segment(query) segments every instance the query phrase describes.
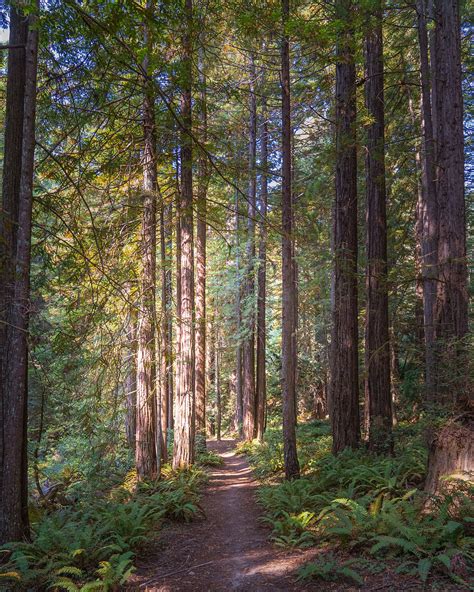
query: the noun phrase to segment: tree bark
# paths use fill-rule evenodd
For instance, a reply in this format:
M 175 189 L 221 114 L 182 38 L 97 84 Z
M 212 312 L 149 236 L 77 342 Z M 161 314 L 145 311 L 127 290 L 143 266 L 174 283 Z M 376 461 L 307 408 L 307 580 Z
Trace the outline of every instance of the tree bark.
M 36 3 L 36 12 L 25 18 L 12 8 L 10 26 L 10 44 L 24 44 L 25 48 L 14 48 L 9 51 L 5 145 L 5 162 L 13 166 L 12 170 L 4 169 L 2 205 L 3 210 L 0 240 L 2 244 L 2 261 L 5 265 L 1 278 L 2 306 L 5 306 L 2 318 L 6 323 L 1 335 L 3 344 L 1 364 L 2 402 L 0 485 L 0 544 L 29 537 L 27 474 L 27 441 L 28 347 L 31 241 L 34 165 L 38 38 L 36 22 L 40 4 Z
M 436 395 L 436 365 L 434 335 L 434 313 L 438 267 L 438 250 L 439 214 L 437 201 L 435 159 L 434 131 L 433 127 L 430 76 L 429 45 L 427 27 L 427 11 L 426 0 L 417 0 L 417 25 L 420 55 L 421 89 L 423 144 L 422 157 L 422 170 L 421 203 L 419 210 L 422 237 L 421 248 L 423 291 L 424 336 L 425 342 L 425 384 L 426 398 L 432 401 Z M 436 93 L 433 85 L 433 98 Z
M 242 387 L 243 407 L 243 436 L 245 440 L 252 440 L 255 436 L 256 423 L 255 418 L 255 306 L 255 281 L 254 277 L 255 269 L 255 227 L 256 205 L 256 143 L 257 121 L 255 86 L 256 72 L 253 54 L 249 63 L 249 177 L 246 265 L 244 284 L 244 334 L 242 346 L 242 377 L 243 383 Z
M 432 69 L 435 84 L 433 96 L 433 114 L 435 145 L 436 187 L 439 219 L 437 285 L 434 313 L 434 331 L 436 380 L 434 401 L 448 409 L 456 408 L 463 412 L 461 416 L 447 424 L 435 437 L 430 448 L 426 489 L 431 492 L 436 491 L 440 477 L 460 470 L 469 472 L 472 479 L 473 461 L 473 404 L 468 382 L 466 345 L 462 342 L 468 331 L 468 310 L 465 203 L 464 196 L 464 156 L 463 111 L 459 2 L 455 0 L 434 0 L 434 28 L 431 47 Z
M 194 248 L 193 215 L 192 142 L 192 41 L 193 5 L 192 0 L 185 0 L 185 23 L 186 29 L 183 40 L 183 86 L 181 104 L 182 131 L 181 136 L 181 188 L 179 213 L 180 217 L 181 260 L 180 283 L 181 290 L 179 328 L 179 347 L 177 364 L 176 409 L 174 436 L 173 468 L 182 468 L 190 466 L 194 461 L 195 419 L 195 340 L 194 317 L 194 263 L 193 252 Z
M 135 305 L 131 305 L 127 315 L 126 326 L 126 338 L 127 342 L 126 357 L 126 364 L 124 384 L 124 390 L 126 410 L 125 427 L 127 441 L 129 448 L 135 451 L 136 425 L 136 403 L 137 381 L 137 343 L 136 339 L 137 321 L 137 315 Z M 130 289 L 127 294 L 130 298 Z
M 162 197 L 160 211 L 160 246 L 161 268 L 161 316 L 160 339 L 160 381 L 162 452 L 162 458 L 165 463 L 167 459 L 168 432 L 171 426 L 171 420 L 173 411 L 172 350 L 172 315 L 171 311 L 172 295 L 171 261 L 172 255 L 172 211 L 171 204 L 165 205 Z
M 236 332 L 237 336 L 236 353 L 235 383 L 236 395 L 235 424 L 240 438 L 243 438 L 243 400 L 242 377 L 242 350 L 241 331 L 242 325 L 241 302 L 241 280 L 240 275 L 241 271 L 240 260 L 240 234 L 239 194 L 236 190 L 235 199 L 235 246 L 236 286 Z
M 11 499 L 6 495 L 6 490 L 12 493 L 14 488 L 19 491 L 16 474 L 12 475 L 7 473 L 5 468 L 9 461 L 7 457 L 11 450 L 7 443 L 8 424 L 15 416 L 16 412 L 10 415 L 10 396 L 6 381 L 9 373 L 8 324 L 14 297 L 14 274 L 16 250 L 20 180 L 22 170 L 21 163 L 24 114 L 25 80 L 25 49 L 28 33 L 28 20 L 13 7 L 10 11 L 10 22 L 9 45 L 14 47 L 9 50 L 8 55 L 4 141 L 3 181 L 0 216 L 0 510 L 0 544 L 12 540 L 21 538 L 23 530 L 21 516 L 23 501 L 15 496 Z M 11 487 L 8 482 L 11 477 L 15 481 Z M 16 457 L 13 464 L 21 466 Z M 27 470 L 23 466 L 21 474 Z M 20 434 L 16 434 L 16 438 L 21 438 Z
M 435 331 L 438 402 L 463 405 L 469 397 L 466 375 L 466 351 L 461 341 L 468 332 L 468 311 L 465 202 L 464 193 L 464 151 L 460 24 L 458 0 L 434 0 L 433 67 L 436 89 L 433 106 L 435 111 L 436 169 L 437 198 L 439 211 L 438 262 L 438 275 L 434 325 Z
M 334 299 L 331 347 L 331 382 L 330 391 L 332 432 L 333 436 L 333 451 L 335 455 L 347 447 L 356 448 L 360 440 L 358 356 L 357 240 L 357 165 L 355 121 L 356 117 L 356 82 L 354 58 L 354 36 L 352 28 L 353 4 L 351 0 L 337 0 L 337 15 L 342 24 L 337 43 L 336 84 L 336 199 L 334 210 Z
M 196 265 L 196 371 L 196 434 L 199 439 L 198 445 L 206 448 L 206 222 L 208 173 L 207 156 L 201 151 L 198 162 L 197 216 Z M 201 142 L 205 144 L 207 140 L 207 116 L 206 93 L 206 79 L 204 71 L 204 61 L 202 48 L 199 50 L 199 81 L 201 94 L 200 99 L 200 132 Z
M 214 347 L 214 377 L 215 383 L 216 405 L 216 437 L 217 441 L 221 441 L 222 413 L 221 386 L 220 385 L 220 339 L 219 330 L 217 322 L 217 307 L 214 316 L 214 321 L 215 333 L 214 338 L 215 342 Z
M 161 425 L 157 415 L 157 399 L 159 395 L 156 382 L 156 267 L 157 193 L 157 168 L 155 110 L 153 89 L 148 79 L 144 77 L 143 128 L 144 135 L 143 158 L 143 182 L 141 240 L 141 256 L 142 266 L 140 280 L 140 299 L 137 326 L 137 380 L 136 403 L 136 441 L 135 456 L 138 480 L 155 479 L 159 474 L 159 464 L 161 456 Z M 149 59 L 152 50 L 148 24 L 144 24 L 145 56 L 143 68 L 148 75 L 149 67 Z M 153 0 L 148 0 L 147 9 L 151 13 L 154 8 Z
M 428 463 L 428 472 L 425 484 L 425 491 L 434 495 L 443 489 L 449 489 L 449 481 L 442 481 L 443 477 L 472 481 L 474 474 L 474 418 L 472 411 L 454 419 L 443 427 L 435 436 L 431 442 Z
M 367 129 L 366 164 L 366 223 L 367 243 L 366 292 L 367 290 L 365 341 L 366 370 L 365 395 L 369 421 L 369 449 L 378 452 L 389 452 L 393 451 L 392 432 L 392 412 L 390 382 L 389 315 L 388 306 L 387 265 L 387 234 L 384 138 L 385 134 L 384 109 L 384 77 L 382 19 L 382 1 L 378 0 L 369 17 L 365 42 L 365 99 L 366 109 L 372 120 Z
M 268 199 L 268 130 L 266 97 L 262 94 L 262 118 L 260 136 L 260 145 L 261 155 L 260 159 L 261 175 L 261 186 L 259 216 L 260 220 L 259 224 L 260 228 L 258 276 L 257 305 L 257 332 L 256 355 L 256 389 L 257 411 L 256 415 L 257 427 L 257 439 L 262 443 L 265 423 L 266 389 L 266 243 L 267 239 L 266 222 Z
M 282 20 L 281 61 L 282 133 L 282 384 L 284 459 L 286 479 L 292 479 L 299 478 L 300 474 L 296 443 L 296 309 L 295 305 L 296 291 L 296 284 L 294 254 L 294 224 L 292 182 L 292 138 L 291 117 L 290 56 L 289 38 L 286 29 L 290 14 L 289 0 L 282 0 Z

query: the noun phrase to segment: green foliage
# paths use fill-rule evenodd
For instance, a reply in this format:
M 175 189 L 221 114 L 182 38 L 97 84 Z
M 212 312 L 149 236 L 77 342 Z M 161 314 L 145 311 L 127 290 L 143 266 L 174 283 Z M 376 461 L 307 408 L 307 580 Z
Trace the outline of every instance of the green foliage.
M 332 554 L 328 554 L 316 561 L 308 564 L 299 570 L 298 579 L 321 579 L 325 581 L 336 581 L 342 579 L 350 580 L 362 586 L 363 580 L 359 573 L 350 567 L 358 560 L 350 560 L 343 562 L 339 562 Z
M 273 527 L 272 536 L 275 545 L 283 547 L 308 547 L 314 545 L 314 537 L 313 533 L 307 530 L 314 520 L 315 517 L 313 513 L 304 511 L 297 514 L 291 514 L 283 510 L 278 520 L 268 516 L 261 519 Z
M 279 546 L 302 547 L 323 543 L 399 562 L 401 569 L 417 575 L 424 583 L 433 572 L 446 574 L 458 583 L 465 582 L 469 575 L 474 556 L 474 548 L 472 535 L 473 493 L 470 485 L 452 484 L 443 496 L 429 501 L 418 488 L 423 484 L 426 464 L 426 451 L 422 443 L 423 424 L 417 429 L 403 425 L 398 434 L 399 448 L 394 457 L 385 457 L 368 454 L 365 450 L 345 451 L 336 457 L 331 454 L 324 428 L 317 422 L 298 428 L 298 443 L 306 452 L 314 450 L 315 458 L 303 462 L 305 476 L 299 480 L 274 482 L 281 470 L 277 466 L 272 477 L 268 464 L 268 458 L 272 450 L 278 449 L 280 433 L 274 429 L 263 445 L 248 443 L 240 448 L 247 453 L 258 474 L 265 477 L 265 484 L 259 488 L 258 500 L 265 510 L 264 522 L 270 526 L 272 540 Z M 307 567 L 307 577 L 336 577 L 340 566 L 333 559 Z M 312 437 L 323 441 L 318 446 Z
M 189 521 L 199 513 L 198 493 L 204 479 L 202 471 L 194 469 L 167 474 L 167 478 L 153 483 L 140 483 L 133 495 L 128 492 L 128 500 L 117 501 L 117 491 L 112 492 L 111 499 L 103 499 L 87 507 L 82 507 L 62 509 L 44 517 L 34 528 L 34 535 L 32 543 L 17 543 L 5 545 L 2 550 L 8 555 L 8 561 L 1 566 L 0 579 L 22 587 L 40 586 L 77 591 L 99 590 L 105 591 L 118 589 L 133 571 L 133 558 L 137 549 L 149 538 L 150 529 L 159 527 L 164 519 Z
M 197 464 L 206 467 L 210 467 L 221 466 L 224 461 L 220 455 L 210 450 L 206 450 L 199 453 L 196 460 Z

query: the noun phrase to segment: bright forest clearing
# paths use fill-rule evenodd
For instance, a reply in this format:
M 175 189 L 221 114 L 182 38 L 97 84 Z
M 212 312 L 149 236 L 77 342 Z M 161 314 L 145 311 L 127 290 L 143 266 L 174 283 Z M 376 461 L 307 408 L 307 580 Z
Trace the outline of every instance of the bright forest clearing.
M 367 590 L 474 590 L 473 458 L 474 454 L 473 356 L 470 316 L 473 209 L 472 0 L 251 1 L 239 0 L 9 0 L 0 6 L 0 96 L 2 188 L 0 219 L 0 588 L 7 590 Z

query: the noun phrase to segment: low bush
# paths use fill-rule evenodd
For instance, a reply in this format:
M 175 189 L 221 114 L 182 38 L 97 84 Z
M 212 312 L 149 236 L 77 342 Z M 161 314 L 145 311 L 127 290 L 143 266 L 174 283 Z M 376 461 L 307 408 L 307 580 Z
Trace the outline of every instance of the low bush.
M 133 560 L 136 550 L 147 541 L 149 529 L 157 528 L 165 519 L 188 521 L 199 514 L 198 493 L 205 475 L 198 469 L 174 472 L 168 469 L 166 478 L 160 481 L 136 484 L 132 489 L 129 475 L 122 485 L 92 505 L 61 509 L 45 515 L 33 528 L 32 542 L 7 544 L 0 549 L 4 559 L 0 568 L 0 585 L 12 589 L 41 589 L 77 591 L 99 590 L 103 592 L 118 590 L 134 570 Z
M 298 448 L 303 478 L 289 482 L 281 480 L 282 446 L 281 431 L 273 429 L 263 444 L 247 443 L 240 448 L 247 453 L 256 473 L 264 481 L 258 492 L 258 498 L 265 511 L 264 522 L 272 528 L 271 538 L 278 546 L 303 547 L 322 544 L 366 557 L 396 561 L 400 572 L 415 574 L 424 582 L 434 573 L 445 575 L 464 587 L 473 574 L 474 550 L 473 525 L 473 488 L 468 484 L 455 484 L 446 489 L 446 493 L 429 501 L 422 492 L 426 463 L 426 452 L 421 431 L 412 426 L 399 428 L 397 439 L 399 445 L 394 457 L 375 456 L 362 449 L 355 451 L 346 450 L 336 457 L 332 455 L 328 426 L 321 421 L 299 426 L 297 434 Z M 330 555 L 302 571 L 300 576 L 332 579 L 344 575 L 342 570 L 348 568 L 348 564 L 340 564 Z M 269 459 L 274 456 L 281 460 L 270 467 Z

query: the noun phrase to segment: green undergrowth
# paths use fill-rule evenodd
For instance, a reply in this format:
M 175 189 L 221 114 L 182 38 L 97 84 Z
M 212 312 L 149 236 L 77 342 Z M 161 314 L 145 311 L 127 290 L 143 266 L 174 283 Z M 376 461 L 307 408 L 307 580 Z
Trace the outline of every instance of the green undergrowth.
M 444 494 L 428 501 L 422 489 L 425 476 L 427 455 L 423 440 L 422 427 L 402 426 L 396 432 L 397 447 L 393 457 L 375 456 L 362 449 L 355 451 L 346 450 L 336 457 L 331 454 L 331 439 L 326 422 L 313 422 L 298 427 L 297 438 L 302 478 L 291 482 L 283 481 L 283 450 L 281 430 L 271 429 L 263 444 L 255 442 L 242 444 L 238 450 L 247 454 L 256 474 L 262 482 L 257 496 L 265 512 L 262 519 L 272 530 L 272 540 L 277 546 L 302 548 L 318 545 L 325 550 L 317 562 L 304 567 L 299 574 L 303 578 L 318 578 L 329 581 L 340 579 L 359 581 L 358 563 L 372 559 L 393 564 L 396 572 L 417 576 L 424 584 L 434 578 L 449 578 L 463 589 L 472 589 L 474 550 L 473 487 L 465 483 L 451 483 Z M 335 559 L 334 550 L 350 556 L 349 563 Z
M 119 590 L 134 570 L 134 559 L 138 551 L 150 537 L 150 531 L 157 531 L 166 520 L 190 521 L 199 514 L 199 491 L 205 479 L 205 473 L 199 468 L 175 472 L 165 466 L 163 479 L 157 482 L 137 483 L 134 472 L 130 472 L 120 485 L 104 493 L 94 501 L 88 498 L 71 506 L 66 506 L 44 514 L 33 527 L 32 543 L 8 544 L 1 548 L 0 563 L 0 589 L 16 590 L 93 591 L 105 592 Z

